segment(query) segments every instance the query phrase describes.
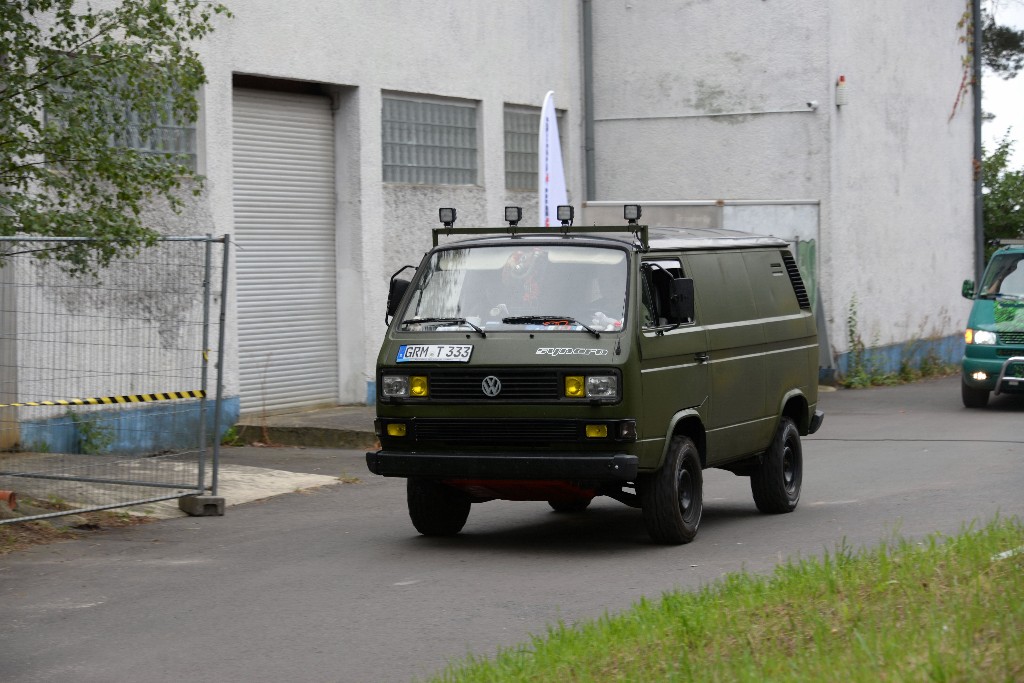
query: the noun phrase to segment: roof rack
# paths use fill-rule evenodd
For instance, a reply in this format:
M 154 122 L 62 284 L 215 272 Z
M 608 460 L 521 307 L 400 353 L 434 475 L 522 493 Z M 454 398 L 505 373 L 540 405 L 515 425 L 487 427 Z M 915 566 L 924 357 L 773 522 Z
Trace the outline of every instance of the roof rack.
M 509 226 L 466 228 L 445 227 L 432 229 L 434 247 L 438 246 L 440 236 L 499 235 L 508 235 L 514 237 L 525 235 L 545 235 L 550 236 L 559 235 L 565 238 L 575 235 L 580 235 L 598 233 L 610 233 L 631 234 L 638 242 L 643 251 L 649 251 L 649 231 L 647 225 L 640 225 L 632 224 L 616 226 L 573 226 L 531 227 Z
M 1024 239 L 1006 238 L 997 238 L 993 240 L 994 244 L 999 247 L 1006 246 L 1024 246 Z

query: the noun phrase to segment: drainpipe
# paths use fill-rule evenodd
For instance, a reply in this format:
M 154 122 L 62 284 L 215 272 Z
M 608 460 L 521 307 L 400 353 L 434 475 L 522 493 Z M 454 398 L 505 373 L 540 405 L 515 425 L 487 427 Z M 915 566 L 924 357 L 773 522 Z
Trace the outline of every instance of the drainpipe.
M 585 174 L 585 201 L 592 201 L 596 198 L 594 122 L 593 87 L 593 37 L 592 14 L 592 0 L 582 0 L 582 19 L 584 116 Z
M 975 163 L 974 172 L 974 225 L 975 247 L 975 281 L 979 287 L 985 264 L 985 243 L 983 213 L 982 170 L 981 166 L 983 157 L 982 144 L 982 25 L 981 0 L 972 0 L 973 44 L 972 64 L 973 72 L 973 109 L 974 147 L 973 158 Z

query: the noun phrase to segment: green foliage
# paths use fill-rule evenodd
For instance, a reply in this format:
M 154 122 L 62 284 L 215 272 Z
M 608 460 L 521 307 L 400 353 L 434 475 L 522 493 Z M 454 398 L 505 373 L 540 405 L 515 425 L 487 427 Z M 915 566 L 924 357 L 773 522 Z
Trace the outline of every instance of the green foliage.
M 492 660 L 472 656 L 452 664 L 432 681 L 516 682 L 695 681 L 1015 681 L 1024 678 L 1024 528 L 1018 520 L 995 520 L 981 529 L 967 528 L 951 538 L 936 534 L 915 543 L 897 536 L 875 548 L 859 550 L 844 543 L 821 558 L 791 559 L 767 577 L 733 573 L 696 592 L 670 592 L 656 600 L 642 599 L 626 613 L 572 625 L 559 624 L 518 647 L 502 649 Z
M 89 272 L 123 252 L 131 253 L 155 240 L 156 233 L 142 222 L 142 213 L 154 200 L 163 199 L 173 211 L 182 209 L 186 188 L 198 194 L 202 182 L 179 156 L 145 152 L 124 146 L 128 135 L 150 141 L 160 125 L 195 122 L 197 115 L 196 91 L 205 81 L 204 69 L 191 45 L 213 31 L 213 15 L 228 13 L 223 5 L 195 0 L 122 0 L 103 10 L 72 0 L 6 0 L 0 4 L 0 183 L 0 235 L 74 236 L 96 238 L 100 241 L 38 255 L 59 260 L 72 272 Z
M 983 218 L 986 242 L 990 242 L 999 238 L 1024 238 L 1024 168 L 1013 169 L 1009 168 L 1009 159 L 1013 151 L 1013 144 L 1009 130 L 991 152 L 985 151 L 982 164 L 983 204 Z M 994 249 L 993 245 L 986 255 L 986 262 Z
M 939 337 L 935 334 L 927 337 L 922 329 L 920 336 L 907 342 L 902 348 L 897 369 L 893 371 L 886 368 L 877 354 L 872 353 L 864 342 L 859 329 L 857 299 L 855 295 L 850 301 L 847 318 L 847 338 L 848 344 L 847 367 L 840 383 L 845 388 L 857 389 L 875 386 L 890 386 L 954 374 L 959 371 L 959 366 L 944 361 L 933 344 Z
M 78 451 L 84 454 L 96 455 L 105 453 L 113 444 L 115 439 L 114 429 L 110 425 L 104 424 L 96 414 L 81 414 L 68 410 L 67 415 L 75 425 L 78 439 Z

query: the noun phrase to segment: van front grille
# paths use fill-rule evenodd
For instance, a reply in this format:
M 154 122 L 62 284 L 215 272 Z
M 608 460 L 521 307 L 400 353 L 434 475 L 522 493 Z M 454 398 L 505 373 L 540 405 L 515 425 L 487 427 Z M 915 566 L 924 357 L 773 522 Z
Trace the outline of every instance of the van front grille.
M 1003 332 L 999 333 L 999 340 L 1001 344 L 1024 345 L 1024 332 L 1012 331 L 1014 332 Z
M 581 423 L 573 420 L 528 420 L 458 419 L 438 418 L 440 419 L 417 419 L 411 422 L 413 429 L 413 438 L 417 441 L 451 441 L 481 443 L 485 442 L 496 445 L 539 445 L 554 442 L 578 441 L 582 437 Z
M 429 372 L 430 398 L 435 401 L 514 401 L 518 402 L 531 401 L 557 401 L 561 396 L 558 371 L 551 370 L 459 369 L 439 369 Z M 492 376 L 500 382 L 500 392 L 492 397 L 484 393 L 484 379 Z

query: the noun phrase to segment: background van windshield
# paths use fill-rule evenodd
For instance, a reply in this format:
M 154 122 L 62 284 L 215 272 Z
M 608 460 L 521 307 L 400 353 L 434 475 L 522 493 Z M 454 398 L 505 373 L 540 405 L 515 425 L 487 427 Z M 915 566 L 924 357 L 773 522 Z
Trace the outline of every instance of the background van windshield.
M 1024 253 L 1015 253 L 999 254 L 994 257 L 987 270 L 984 283 L 981 292 L 982 296 L 991 296 L 1000 295 L 1024 298 Z
M 535 245 L 493 246 L 447 249 L 434 253 L 421 278 L 414 283 L 409 305 L 402 315 L 404 329 L 431 331 L 456 328 L 463 324 L 450 319 L 461 319 L 487 330 L 579 330 L 584 325 L 600 331 L 617 331 L 623 326 L 626 308 L 627 256 L 625 251 L 613 248 Z M 442 319 L 434 322 L 416 323 L 415 319 Z

